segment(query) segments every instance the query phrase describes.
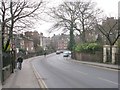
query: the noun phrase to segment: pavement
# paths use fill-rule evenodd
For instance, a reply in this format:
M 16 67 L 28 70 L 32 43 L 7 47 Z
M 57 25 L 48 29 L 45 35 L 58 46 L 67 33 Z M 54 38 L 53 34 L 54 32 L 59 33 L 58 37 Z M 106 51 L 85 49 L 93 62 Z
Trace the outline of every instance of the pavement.
M 120 66 L 119 65 L 109 64 L 101 63 L 93 62 L 83 61 L 75 60 L 71 59 L 71 61 L 76 62 L 83 63 L 81 64 L 86 64 L 99 67 L 107 68 L 116 70 L 120 70 Z
M 10 76 L 4 83 L 3 87 L 1 88 L 40 88 L 38 81 L 36 77 L 33 69 L 30 63 L 31 59 L 27 59 L 23 61 L 23 65 L 21 70 L 17 69 L 16 69 L 14 73 L 10 75 Z
M 44 88 L 41 86 L 41 82 L 42 83 L 38 74 L 34 67 L 32 66 L 30 62 L 32 62 L 30 61 L 35 59 L 33 58 L 28 59 L 24 60 L 22 69 L 21 70 L 17 70 L 17 68 L 14 73 L 10 75 L 10 77 L 5 81 L 3 86 L 1 87 L 4 88 Z M 95 66 L 107 68 L 118 70 L 118 68 L 119 70 L 118 65 L 106 64 L 91 62 L 80 61 L 69 59 L 74 62 L 79 62 L 81 63 Z

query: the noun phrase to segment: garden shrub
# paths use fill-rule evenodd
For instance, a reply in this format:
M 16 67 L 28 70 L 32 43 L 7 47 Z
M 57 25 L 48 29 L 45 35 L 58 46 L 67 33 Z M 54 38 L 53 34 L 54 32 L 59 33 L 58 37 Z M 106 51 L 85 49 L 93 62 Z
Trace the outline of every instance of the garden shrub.
M 89 53 L 95 53 L 96 51 L 100 51 L 102 49 L 101 45 L 100 45 L 96 43 L 85 43 L 83 44 L 79 44 L 74 47 L 74 49 L 76 52 Z

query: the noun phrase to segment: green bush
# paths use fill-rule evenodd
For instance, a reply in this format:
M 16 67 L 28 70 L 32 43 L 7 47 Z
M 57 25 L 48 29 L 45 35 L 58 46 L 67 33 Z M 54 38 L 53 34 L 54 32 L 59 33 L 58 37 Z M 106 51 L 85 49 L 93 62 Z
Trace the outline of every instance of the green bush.
M 90 53 L 95 53 L 95 51 L 100 51 L 102 49 L 101 45 L 100 45 L 96 43 L 85 43 L 83 44 L 79 44 L 74 47 L 74 50 L 77 52 Z

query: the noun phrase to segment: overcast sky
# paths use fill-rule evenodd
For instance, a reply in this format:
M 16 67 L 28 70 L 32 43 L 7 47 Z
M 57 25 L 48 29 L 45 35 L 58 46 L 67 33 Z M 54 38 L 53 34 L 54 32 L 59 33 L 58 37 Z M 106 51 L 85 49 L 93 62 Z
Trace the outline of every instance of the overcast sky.
M 96 2 L 97 2 L 97 6 L 104 10 L 105 14 L 107 14 L 107 16 L 112 16 L 117 17 L 118 15 L 118 3 L 120 0 L 92 0 Z
M 111 17 L 118 17 L 118 3 L 120 0 L 92 0 L 92 1 L 97 3 L 97 5 L 96 6 L 104 11 L 105 15 Z M 43 32 L 44 36 L 50 36 L 54 34 L 51 34 L 47 33 L 47 31 L 52 24 L 48 23 L 45 23 L 41 25 L 39 24 L 40 25 L 36 24 L 36 27 L 37 25 L 36 29 L 39 33 L 42 32 Z M 62 0 L 45 0 L 50 2 L 50 4 L 48 5 L 52 6 L 59 5 L 60 4 Z

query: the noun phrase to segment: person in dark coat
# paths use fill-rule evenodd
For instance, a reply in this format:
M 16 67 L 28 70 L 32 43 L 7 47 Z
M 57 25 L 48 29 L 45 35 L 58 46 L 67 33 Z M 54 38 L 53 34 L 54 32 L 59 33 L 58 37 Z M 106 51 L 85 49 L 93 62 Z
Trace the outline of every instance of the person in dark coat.
M 44 52 L 44 56 L 46 57 L 46 52 Z
M 18 66 L 18 67 L 21 71 L 23 59 L 20 55 L 20 58 L 19 56 L 17 60 Z

